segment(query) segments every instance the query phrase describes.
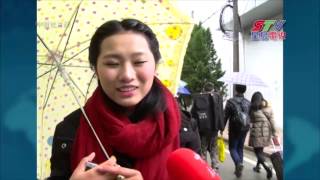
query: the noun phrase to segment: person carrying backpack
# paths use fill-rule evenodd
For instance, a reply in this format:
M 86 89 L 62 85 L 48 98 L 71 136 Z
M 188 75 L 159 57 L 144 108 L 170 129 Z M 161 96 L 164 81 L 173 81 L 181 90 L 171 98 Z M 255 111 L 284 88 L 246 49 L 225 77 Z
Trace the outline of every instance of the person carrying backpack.
M 243 85 L 235 84 L 235 90 L 236 92 L 234 97 L 229 99 L 226 104 L 224 112 L 225 125 L 229 119 L 229 127 L 228 131 L 229 141 L 229 151 L 235 166 L 235 174 L 238 178 L 242 175 L 243 165 L 243 150 L 246 136 L 250 128 L 250 116 L 249 118 L 250 101 L 245 98 L 244 95 L 247 86 Z
M 216 142 L 218 136 L 218 132 L 223 130 L 225 125 L 224 126 L 223 111 L 223 101 L 222 96 L 218 93 L 214 91 L 214 87 L 212 83 L 207 83 L 204 88 L 205 93 L 196 94 L 194 97 L 194 102 L 191 111 L 193 117 L 197 120 L 198 126 L 201 142 L 201 154 L 202 158 L 206 160 L 207 151 L 209 152 L 211 160 L 211 167 L 217 170 L 219 167 L 219 162 L 217 152 L 218 151 Z

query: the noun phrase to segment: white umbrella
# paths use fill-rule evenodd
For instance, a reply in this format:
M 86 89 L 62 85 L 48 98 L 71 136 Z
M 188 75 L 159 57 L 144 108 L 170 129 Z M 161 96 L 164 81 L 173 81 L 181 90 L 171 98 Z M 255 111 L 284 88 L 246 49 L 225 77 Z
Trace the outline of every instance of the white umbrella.
M 230 73 L 227 73 L 222 77 L 217 80 L 220 81 L 232 84 L 238 84 L 250 86 L 264 86 L 266 87 L 267 85 L 261 78 L 254 74 L 251 74 L 243 72 L 234 72 Z

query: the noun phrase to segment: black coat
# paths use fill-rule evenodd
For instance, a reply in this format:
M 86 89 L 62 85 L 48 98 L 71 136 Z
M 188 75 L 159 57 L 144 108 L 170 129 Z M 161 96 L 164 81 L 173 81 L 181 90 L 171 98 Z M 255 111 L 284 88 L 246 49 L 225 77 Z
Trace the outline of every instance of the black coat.
M 213 104 L 214 119 L 215 119 L 213 127 L 215 128 L 213 129 L 217 131 L 221 130 L 221 131 L 223 130 L 225 125 L 224 122 L 224 118 L 223 103 L 223 99 L 221 95 L 215 92 L 212 92 L 211 95 L 212 100 Z
M 194 101 L 193 106 L 191 110 L 192 116 L 196 118 L 198 122 L 199 130 L 200 134 L 216 132 L 220 130 L 221 131 L 223 130 L 225 125 L 224 122 L 223 101 L 222 97 L 219 93 L 213 92 L 209 92 L 211 93 L 202 93 L 194 95 Z M 205 113 L 207 118 L 202 119 L 199 117 L 199 113 L 203 113 L 204 112 Z
M 183 147 L 191 149 L 197 153 L 201 154 L 200 153 L 201 145 L 200 138 L 199 134 L 196 120 L 192 118 L 191 113 L 187 111 L 183 110 L 181 110 L 181 119 L 180 138 L 180 146 Z
M 56 126 L 54 135 L 53 139 L 52 150 L 52 155 L 50 160 L 51 164 L 51 173 L 49 178 L 47 179 L 52 180 L 65 180 L 69 179 L 72 173 L 71 170 L 71 165 L 70 160 L 71 150 L 73 145 L 73 141 L 75 137 L 76 132 L 79 125 L 79 121 L 81 113 L 81 112 L 80 108 L 67 116 Z
M 80 109 L 78 109 L 70 114 L 64 118 L 64 120 L 59 123 L 56 127 L 53 139 L 52 151 L 51 160 L 50 158 L 51 166 L 51 172 L 49 180 L 64 180 L 64 179 L 68 180 L 72 174 L 71 167 L 71 156 L 72 148 L 76 133 L 79 126 L 80 118 L 82 113 Z M 132 168 L 134 163 L 134 160 L 127 156 L 114 151 L 113 153 L 117 158 L 117 163 L 123 167 Z

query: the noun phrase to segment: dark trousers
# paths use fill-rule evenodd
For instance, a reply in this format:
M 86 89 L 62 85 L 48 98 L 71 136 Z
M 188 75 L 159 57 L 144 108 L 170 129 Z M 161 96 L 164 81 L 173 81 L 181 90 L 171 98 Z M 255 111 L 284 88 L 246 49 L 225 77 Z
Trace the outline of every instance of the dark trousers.
M 268 169 L 269 168 L 267 164 L 265 163 L 265 159 L 264 150 L 263 152 L 264 148 L 262 147 L 254 147 L 254 151 L 257 158 L 257 165 L 255 166 L 259 166 L 259 164 L 263 164 L 261 165 L 266 169 Z
M 262 164 L 266 161 L 265 160 L 263 149 L 265 148 L 261 147 L 255 147 L 254 150 L 255 154 L 257 158 L 257 164 Z
M 243 151 L 245 139 L 248 131 L 242 131 L 244 132 L 234 133 L 230 133 L 229 131 L 229 148 L 230 154 L 235 165 L 242 164 L 243 162 Z
M 211 166 L 214 168 L 218 168 L 219 164 L 217 148 L 217 143 L 216 143 L 218 135 L 218 131 L 210 131 L 212 132 L 200 133 L 201 143 L 201 155 L 206 161 L 207 159 L 207 151 L 208 151 L 210 156 L 211 162 Z

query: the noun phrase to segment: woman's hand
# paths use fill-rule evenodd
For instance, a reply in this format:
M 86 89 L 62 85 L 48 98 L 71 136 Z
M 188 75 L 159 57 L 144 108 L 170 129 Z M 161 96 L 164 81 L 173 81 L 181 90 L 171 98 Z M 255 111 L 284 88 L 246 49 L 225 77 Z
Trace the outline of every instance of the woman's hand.
M 140 172 L 134 169 L 131 169 L 119 166 L 120 165 L 113 166 L 107 165 L 103 165 L 103 166 L 100 170 L 105 172 L 108 173 L 112 174 L 119 175 L 123 176 L 125 180 L 143 180 L 143 178 Z
M 274 144 L 275 145 L 279 146 L 280 144 L 279 139 L 277 135 L 276 135 L 272 137 L 272 140 Z
M 86 171 L 85 163 L 89 161 L 92 161 L 95 155 L 96 154 L 92 153 L 88 156 L 83 158 L 78 165 L 74 171 L 70 179 L 71 180 L 88 180 L 86 179 L 95 180 L 115 180 L 119 174 L 120 175 L 123 176 L 125 180 L 143 180 L 143 178 L 140 172 L 136 170 L 122 167 L 116 164 L 116 158 L 113 156 L 108 160 L 91 169 Z
M 78 165 L 70 178 L 70 180 L 89 180 L 87 179 L 94 180 L 113 180 L 117 177 L 115 176 L 117 175 L 109 173 L 102 169 L 101 166 L 105 167 L 110 166 L 115 166 L 116 164 L 116 159 L 113 157 L 99 165 L 89 170 L 86 170 L 86 165 L 85 167 L 86 162 L 92 161 L 95 155 L 96 154 L 92 153 L 90 155 L 83 158 Z

